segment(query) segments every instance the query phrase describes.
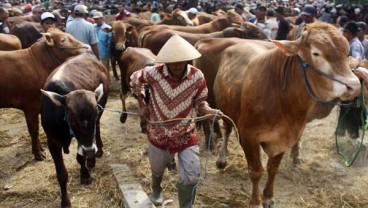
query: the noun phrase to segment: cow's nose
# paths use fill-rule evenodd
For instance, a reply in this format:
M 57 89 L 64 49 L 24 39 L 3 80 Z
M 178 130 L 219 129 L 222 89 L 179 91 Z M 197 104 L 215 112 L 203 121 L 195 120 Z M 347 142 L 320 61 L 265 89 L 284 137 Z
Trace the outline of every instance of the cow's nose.
M 359 95 L 360 95 L 361 89 L 361 84 L 358 78 L 354 77 L 355 78 L 348 79 L 345 81 L 347 89 L 347 92 L 350 97 L 353 98 Z
M 124 50 L 125 48 L 125 42 L 121 43 L 117 43 L 116 46 L 116 50 Z

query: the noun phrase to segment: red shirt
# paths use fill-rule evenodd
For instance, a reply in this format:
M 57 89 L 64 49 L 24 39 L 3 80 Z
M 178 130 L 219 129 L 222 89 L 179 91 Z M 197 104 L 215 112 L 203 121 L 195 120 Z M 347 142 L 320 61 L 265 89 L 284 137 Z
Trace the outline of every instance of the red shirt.
M 205 102 L 208 92 L 205 79 L 201 71 L 190 65 L 187 66 L 186 73 L 181 80 L 177 81 L 172 78 L 166 65 L 158 65 L 147 67 L 134 73 L 131 77 L 131 84 L 133 87 L 133 92 L 137 95 L 141 95 L 141 88 L 142 84 L 146 83 L 150 84 L 150 101 L 148 106 L 150 119 L 152 121 L 165 121 L 177 118 L 192 118 L 196 116 L 196 110 L 200 103 Z M 155 146 L 164 150 L 168 150 L 173 153 L 181 151 L 190 146 L 198 145 L 198 137 L 195 131 L 195 123 L 186 121 L 175 122 L 163 125 L 149 124 L 147 127 L 147 133 L 149 141 Z

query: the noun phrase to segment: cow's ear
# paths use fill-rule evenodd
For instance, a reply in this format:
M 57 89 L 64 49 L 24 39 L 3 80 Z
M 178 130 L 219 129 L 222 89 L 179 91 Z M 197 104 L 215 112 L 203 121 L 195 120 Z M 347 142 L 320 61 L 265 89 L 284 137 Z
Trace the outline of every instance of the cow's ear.
M 297 52 L 297 45 L 298 45 L 296 41 L 288 41 L 286 40 L 282 41 L 272 40 L 272 44 L 273 42 L 286 56 L 290 56 L 296 54 Z
M 65 105 L 65 96 L 61 95 L 58 94 L 50 91 L 46 91 L 41 89 L 42 94 L 43 94 L 49 98 L 52 102 L 58 106 Z
M 55 45 L 54 41 L 52 37 L 52 34 L 50 33 L 41 33 L 45 41 L 48 46 L 53 46 Z
M 238 28 L 235 27 L 234 30 L 235 34 L 236 32 L 237 38 L 239 35 L 240 37 L 243 31 L 241 30 L 243 29 Z
M 100 101 L 101 97 L 102 99 L 103 93 L 103 84 L 101 83 L 96 89 L 94 92 L 95 93 L 97 102 Z

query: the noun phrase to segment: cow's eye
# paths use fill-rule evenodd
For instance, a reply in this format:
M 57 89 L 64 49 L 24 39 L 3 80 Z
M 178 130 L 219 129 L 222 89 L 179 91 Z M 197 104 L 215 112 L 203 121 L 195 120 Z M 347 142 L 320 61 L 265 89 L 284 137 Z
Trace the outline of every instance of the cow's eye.
M 65 38 L 61 38 L 60 41 L 61 42 L 65 42 L 66 39 Z
M 314 51 L 313 56 L 319 56 L 320 54 L 315 52 Z

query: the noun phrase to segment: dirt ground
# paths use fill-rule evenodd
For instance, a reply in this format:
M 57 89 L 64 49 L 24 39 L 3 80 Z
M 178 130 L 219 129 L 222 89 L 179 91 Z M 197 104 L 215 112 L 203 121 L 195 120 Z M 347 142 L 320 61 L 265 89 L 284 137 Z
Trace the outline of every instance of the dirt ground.
M 330 116 L 322 120 L 314 121 L 307 126 L 301 139 L 302 143 L 301 153 L 304 163 L 298 167 L 294 167 L 288 153 L 284 156 L 275 185 L 275 196 L 277 208 L 334 208 L 338 207 L 351 208 L 359 208 L 368 207 L 368 172 L 367 161 L 359 160 L 352 168 L 346 168 L 336 153 L 335 141 L 332 137 L 336 123 L 337 110 L 335 108 Z M 95 179 L 91 185 L 85 186 L 80 185 L 79 178 L 79 167 L 75 159 L 76 155 L 76 145 L 74 140 L 70 155 L 63 155 L 69 174 L 69 180 L 68 189 L 73 207 L 120 207 L 122 203 L 120 194 L 109 164 L 114 163 L 124 163 L 129 165 L 140 183 L 149 195 L 150 174 L 147 153 L 147 145 L 145 135 L 141 133 L 137 117 L 129 116 L 126 124 L 119 123 L 119 113 L 105 111 L 101 121 L 101 128 L 105 154 L 97 162 L 96 167 L 92 172 Z M 60 207 L 60 194 L 53 162 L 51 157 L 46 147 L 46 137 L 41 128 L 40 134 L 47 158 L 44 162 L 35 162 L 31 153 L 30 139 L 22 112 L 14 109 L 0 109 L 0 207 L 8 208 L 31 207 Z M 224 170 L 217 170 L 215 166 L 216 156 L 212 154 L 209 158 L 206 179 L 199 187 L 196 202 L 196 207 L 230 208 L 240 208 L 247 207 L 250 197 L 251 185 L 247 170 L 246 162 L 241 148 L 233 134 L 230 144 L 229 166 Z M 177 208 L 177 197 L 175 185 L 177 177 L 176 173 L 166 173 L 163 183 L 165 198 L 174 200 L 164 207 Z M 121 109 L 121 104 L 119 98 L 119 83 L 113 80 L 112 89 L 106 109 Z M 128 111 L 137 111 L 136 102 L 132 97 L 128 99 Z M 206 151 L 202 148 L 201 156 L 203 173 L 205 168 L 206 156 Z M 368 150 L 362 149 L 363 154 L 367 154 Z M 263 176 L 262 187 L 265 181 Z M 199 133 L 203 139 L 203 134 Z

